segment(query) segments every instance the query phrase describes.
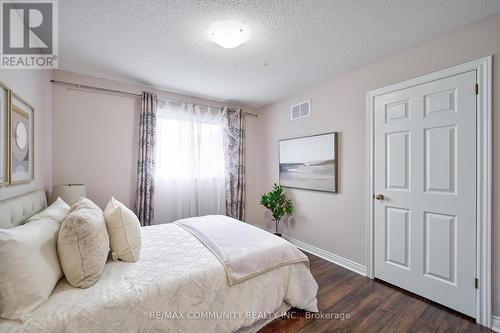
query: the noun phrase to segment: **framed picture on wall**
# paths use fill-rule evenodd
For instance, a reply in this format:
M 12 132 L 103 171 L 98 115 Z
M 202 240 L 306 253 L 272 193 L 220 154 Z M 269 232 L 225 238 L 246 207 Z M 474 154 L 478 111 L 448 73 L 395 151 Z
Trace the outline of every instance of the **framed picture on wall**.
M 279 181 L 282 186 L 296 188 L 332 192 L 337 193 L 337 133 L 334 132 L 325 134 L 289 139 L 279 141 Z
M 34 109 L 29 103 L 13 92 L 11 92 L 10 103 L 10 184 L 17 184 L 31 182 L 34 178 Z
M 1 82 L 0 83 L 0 186 L 7 185 L 9 182 L 9 162 L 8 164 L 9 158 L 8 150 L 9 148 L 9 126 L 8 122 L 9 116 L 9 101 L 10 91 L 8 87 Z

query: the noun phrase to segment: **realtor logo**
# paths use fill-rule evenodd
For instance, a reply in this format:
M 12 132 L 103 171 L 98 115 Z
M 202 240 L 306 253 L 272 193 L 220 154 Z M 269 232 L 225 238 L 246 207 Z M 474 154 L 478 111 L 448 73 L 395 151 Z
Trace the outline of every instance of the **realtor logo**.
M 1 61 L 0 68 L 5 69 L 50 69 L 57 68 L 58 64 L 58 34 L 57 26 L 58 20 L 57 1 L 36 1 L 32 0 L 22 1 L 10 1 L 2 0 L 0 3 L 1 11 L 0 16 L 2 20 L 1 29 Z

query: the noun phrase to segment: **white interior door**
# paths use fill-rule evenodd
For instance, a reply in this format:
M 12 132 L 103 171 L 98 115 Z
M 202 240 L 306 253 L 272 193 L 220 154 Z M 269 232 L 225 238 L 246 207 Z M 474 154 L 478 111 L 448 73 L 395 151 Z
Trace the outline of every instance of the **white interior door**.
M 476 71 L 465 73 L 375 97 L 374 187 L 376 199 L 374 203 L 374 276 L 475 318 L 476 296 L 475 281 L 476 273 Z

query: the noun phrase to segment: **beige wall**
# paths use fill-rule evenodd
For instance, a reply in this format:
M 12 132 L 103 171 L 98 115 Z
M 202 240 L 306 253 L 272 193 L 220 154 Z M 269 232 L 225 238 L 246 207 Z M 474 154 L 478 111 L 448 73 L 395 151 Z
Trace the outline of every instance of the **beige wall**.
M 339 194 L 334 194 L 292 189 L 287 190 L 296 204 L 296 213 L 288 225 L 283 225 L 284 233 L 296 239 L 364 265 L 366 261 L 365 254 L 365 216 L 366 180 L 365 105 L 367 91 L 489 55 L 494 55 L 493 68 L 493 125 L 494 129 L 493 204 L 493 312 L 500 315 L 500 207 L 498 200 L 500 193 L 500 155 L 497 150 L 500 145 L 500 15 L 496 15 L 412 49 L 405 51 L 266 107 L 258 111 L 257 130 L 254 137 L 259 150 L 249 157 L 253 162 L 255 173 L 259 175 L 255 187 L 248 189 L 248 222 L 271 227 L 270 218 L 263 208 L 258 206 L 257 196 L 269 189 L 278 179 L 277 143 L 280 139 L 333 131 L 340 131 L 339 150 Z M 289 119 L 289 105 L 306 99 L 311 99 L 312 117 L 294 122 Z
M 0 188 L 0 200 L 2 200 L 37 189 L 42 189 L 48 192 L 51 188 L 51 120 L 52 98 L 52 88 L 50 82 L 51 74 L 51 70 L 0 70 L 0 80 L 10 87 L 16 93 L 27 100 L 35 109 L 35 180 L 31 183 Z
M 136 182 L 136 173 L 138 124 L 141 98 L 137 97 L 75 89 L 59 85 L 53 85 L 53 108 L 52 127 L 53 149 L 53 184 L 72 183 L 82 183 L 86 184 L 89 197 L 103 208 L 112 195 L 130 207 L 134 206 Z M 71 82 L 137 93 L 143 90 L 154 90 L 161 99 L 172 99 L 197 103 L 216 105 L 220 103 L 174 94 L 137 85 L 58 70 L 53 73 L 54 80 Z M 254 118 L 249 118 L 248 123 L 249 132 L 252 132 L 252 126 L 255 122 Z M 248 149 L 252 152 L 253 147 L 250 143 Z

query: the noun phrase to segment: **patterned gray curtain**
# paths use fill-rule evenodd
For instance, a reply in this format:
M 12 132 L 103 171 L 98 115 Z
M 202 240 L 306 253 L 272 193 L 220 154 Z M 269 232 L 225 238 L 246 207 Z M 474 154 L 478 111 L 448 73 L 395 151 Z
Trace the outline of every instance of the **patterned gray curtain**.
M 153 224 L 154 218 L 154 191 L 155 187 L 154 180 L 154 172 L 155 158 L 154 153 L 155 145 L 156 125 L 157 95 L 149 92 L 143 92 L 139 126 L 139 145 L 137 167 L 137 180 L 136 201 L 135 210 L 140 222 L 143 226 Z
M 244 220 L 245 216 L 245 140 L 244 117 L 244 113 L 241 108 L 231 109 L 225 107 L 223 113 L 225 118 L 224 123 L 224 137 L 225 169 L 226 215 L 239 220 Z

